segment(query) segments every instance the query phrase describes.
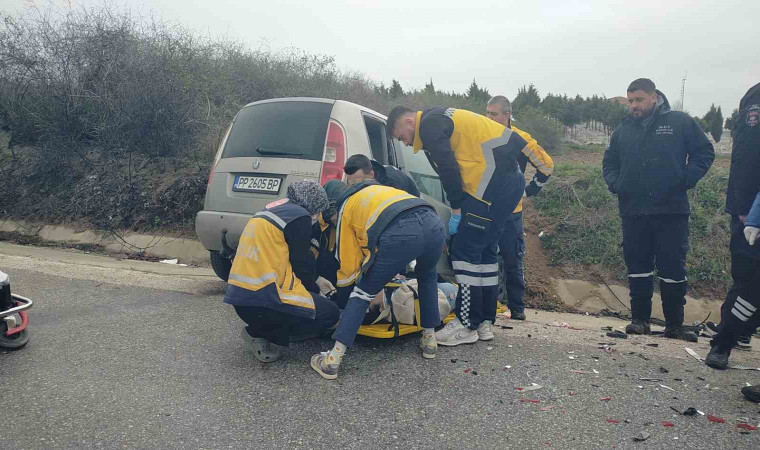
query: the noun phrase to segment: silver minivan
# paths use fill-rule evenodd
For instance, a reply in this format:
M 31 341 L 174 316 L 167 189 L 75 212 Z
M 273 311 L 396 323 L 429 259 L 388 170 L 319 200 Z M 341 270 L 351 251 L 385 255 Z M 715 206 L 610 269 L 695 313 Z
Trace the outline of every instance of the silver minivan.
M 355 154 L 363 154 L 382 163 L 399 167 L 415 180 L 424 199 L 431 203 L 447 223 L 450 213 L 440 181 L 423 154 L 413 154 L 412 149 L 399 141 L 387 139 L 385 115 L 350 102 L 317 98 L 280 98 L 251 103 L 242 108 L 234 118 L 218 150 L 210 172 L 203 210 L 196 216 L 196 232 L 204 247 L 210 251 L 211 264 L 216 274 L 223 280 L 227 279 L 231 266 L 231 253 L 224 248 L 235 248 L 241 233 L 251 216 L 274 200 L 284 197 L 290 183 L 302 180 L 312 180 L 323 184 L 332 179 L 344 179 L 343 167 L 347 158 Z M 450 274 L 451 270 L 444 254 L 438 272 Z

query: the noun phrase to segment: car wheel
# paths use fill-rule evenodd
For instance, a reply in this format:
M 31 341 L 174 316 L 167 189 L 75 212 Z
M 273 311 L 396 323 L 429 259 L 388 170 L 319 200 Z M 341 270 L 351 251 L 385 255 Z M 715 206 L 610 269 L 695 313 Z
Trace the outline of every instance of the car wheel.
M 232 262 L 230 259 L 221 256 L 221 254 L 217 251 L 210 251 L 210 261 L 213 269 L 216 275 L 225 282 L 228 281 L 229 275 L 231 270 Z
M 5 333 L 7 330 L 7 325 L 4 321 L 0 321 L 0 348 L 11 350 L 15 350 L 19 349 L 23 347 L 28 343 L 29 339 L 29 335 L 28 330 L 24 330 L 11 336 L 6 336 Z

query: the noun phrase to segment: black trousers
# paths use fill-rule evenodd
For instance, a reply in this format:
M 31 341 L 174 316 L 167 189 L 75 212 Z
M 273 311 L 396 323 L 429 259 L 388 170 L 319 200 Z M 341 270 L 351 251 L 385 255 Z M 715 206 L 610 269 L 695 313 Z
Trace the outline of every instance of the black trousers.
M 730 348 L 734 346 L 740 336 L 751 335 L 760 323 L 760 269 L 760 261 L 746 244 L 743 232 L 744 225 L 734 216 L 731 226 L 731 271 L 733 283 L 721 308 L 721 322 L 718 328 L 718 333 L 713 339 L 713 343 L 720 345 L 725 348 Z
M 262 307 L 233 305 L 237 314 L 247 325 L 246 330 L 251 337 L 262 338 L 281 346 L 288 346 L 291 335 L 308 335 L 312 334 L 319 335 L 324 334 L 336 324 L 339 318 L 339 309 L 333 302 L 318 294 L 312 293 L 315 305 L 316 315 L 314 319 L 305 318 Z
M 624 260 L 627 266 L 631 300 L 632 320 L 650 320 L 654 287 L 654 270 L 656 266 L 667 327 L 683 325 L 685 298 L 688 286 L 686 275 L 686 257 L 689 247 L 688 239 L 689 233 L 688 215 L 654 215 L 650 216 L 622 216 Z

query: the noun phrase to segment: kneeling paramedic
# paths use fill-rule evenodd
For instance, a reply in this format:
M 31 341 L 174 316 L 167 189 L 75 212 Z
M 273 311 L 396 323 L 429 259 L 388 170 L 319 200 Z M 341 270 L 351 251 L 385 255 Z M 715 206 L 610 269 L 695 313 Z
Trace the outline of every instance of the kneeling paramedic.
M 334 327 L 339 317 L 339 310 L 335 304 L 319 294 L 318 280 L 314 270 L 314 260 L 310 250 L 312 224 L 321 212 L 328 208 L 328 200 L 324 189 L 315 182 L 301 181 L 290 184 L 286 198 L 272 203 L 249 220 L 240 238 L 228 281 L 229 285 L 223 302 L 233 305 L 240 318 L 249 325 L 243 330 L 244 343 L 252 349 L 257 359 L 263 362 L 273 362 L 281 356 L 281 346 L 288 346 L 292 337 L 315 337 L 323 334 Z
M 412 146 L 415 152 L 424 149 L 433 168 L 439 175 L 452 209 L 448 233 L 453 236 L 450 251 L 456 280 L 459 285 L 456 301 L 456 318 L 435 334 L 440 345 L 451 346 L 493 339 L 492 325 L 495 319 L 498 291 L 498 244 L 501 233 L 524 193 L 525 180 L 516 160 L 528 143 L 510 129 L 483 116 L 464 110 L 438 107 L 416 112 L 403 106 L 396 106 L 388 117 L 388 126 L 394 138 Z
M 338 213 L 331 218 L 337 225 L 337 244 L 336 253 L 340 265 L 337 282 L 339 293 L 350 289 L 350 294 L 334 336 L 335 344 L 331 350 L 314 355 L 311 359 L 311 367 L 326 379 L 335 379 L 343 356 L 347 348 L 352 345 L 371 301 L 398 273 L 403 272 L 412 259 L 417 261 L 415 269 L 419 288 L 421 323 L 423 330 L 421 345 L 423 358 L 434 358 L 437 350 L 434 329 L 441 321 L 438 309 L 437 276 L 436 267 L 445 243 L 445 228 L 435 211 L 427 202 L 398 189 L 380 185 L 375 181 L 365 181 L 349 188 L 335 202 Z

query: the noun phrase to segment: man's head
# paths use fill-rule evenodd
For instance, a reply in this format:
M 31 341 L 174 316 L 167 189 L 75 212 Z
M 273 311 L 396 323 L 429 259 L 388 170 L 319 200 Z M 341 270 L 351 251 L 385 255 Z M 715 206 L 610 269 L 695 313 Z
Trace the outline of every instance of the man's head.
M 627 96 L 631 115 L 635 118 L 639 118 L 648 117 L 653 111 L 656 105 L 658 96 L 654 82 L 646 78 L 640 78 L 633 81 L 629 86 L 627 90 Z
M 413 145 L 416 127 L 416 112 L 413 110 L 404 106 L 399 105 L 392 109 L 388 117 L 387 126 L 391 137 L 395 138 L 409 146 Z
M 511 111 L 511 105 L 508 99 L 503 96 L 500 95 L 493 97 L 488 101 L 486 111 L 486 116 L 495 121 L 507 127 L 510 125 Z
M 375 175 L 371 161 L 367 156 L 360 154 L 349 157 L 345 164 L 344 169 L 346 176 L 346 182 L 348 186 L 352 186 L 361 182 L 374 179 Z

